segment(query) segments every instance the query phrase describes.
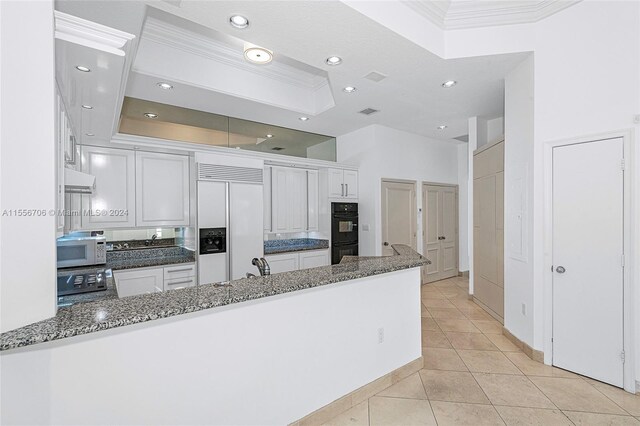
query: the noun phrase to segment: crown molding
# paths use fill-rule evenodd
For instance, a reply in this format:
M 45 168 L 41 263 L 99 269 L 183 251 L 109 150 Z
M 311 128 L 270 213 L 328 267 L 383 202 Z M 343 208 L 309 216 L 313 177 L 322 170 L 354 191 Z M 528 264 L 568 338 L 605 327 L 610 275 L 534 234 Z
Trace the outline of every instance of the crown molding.
M 577 3 L 582 0 L 562 0 L 512 1 L 488 0 L 484 1 L 464 0 L 448 1 L 412 0 L 402 0 L 403 4 L 444 30 L 474 28 L 537 22 Z
M 125 56 L 128 52 L 128 43 L 136 37 L 131 34 L 70 15 L 59 11 L 54 11 L 55 33 L 55 38 L 120 56 Z
M 288 65 L 273 61 L 267 65 L 255 65 L 246 61 L 242 50 L 214 38 L 205 36 L 149 17 L 145 25 L 140 39 L 146 40 L 202 57 L 229 66 L 258 75 L 264 78 L 268 78 L 314 91 L 328 85 L 328 78 L 323 76 L 307 72 Z M 134 71 L 145 73 L 145 70 L 137 70 L 134 65 Z

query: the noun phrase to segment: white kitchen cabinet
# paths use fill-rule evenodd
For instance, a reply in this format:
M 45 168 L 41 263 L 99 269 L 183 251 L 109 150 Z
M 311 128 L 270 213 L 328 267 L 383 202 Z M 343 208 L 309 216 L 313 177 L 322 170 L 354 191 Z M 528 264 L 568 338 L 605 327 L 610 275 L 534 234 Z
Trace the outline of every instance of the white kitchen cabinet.
M 353 170 L 344 170 L 344 174 L 345 194 L 345 198 L 352 199 L 358 199 L 358 172 Z
M 197 285 L 196 268 L 195 263 L 181 264 L 161 267 L 145 268 L 139 268 L 113 272 L 119 298 L 140 294 L 145 294 L 173 290 L 181 288 L 191 287 Z
M 272 186 L 271 182 L 272 176 L 272 170 L 271 166 L 265 166 L 263 174 L 263 224 L 265 232 L 272 232 Z
M 195 276 L 191 277 L 181 278 L 170 280 L 164 280 L 164 291 L 176 290 L 189 287 L 193 287 L 197 285 Z
M 189 226 L 189 157 L 187 156 L 160 153 L 142 152 L 136 152 L 136 167 L 135 171 L 136 193 L 136 225 L 142 227 L 171 226 Z
M 314 170 L 308 170 L 307 173 L 307 230 L 312 231 L 318 230 L 319 222 L 319 188 L 318 171 Z
M 271 228 L 271 232 L 277 233 L 306 231 L 307 227 L 308 202 L 307 197 L 308 184 L 307 181 L 307 170 L 283 167 L 271 167 L 271 220 L 272 224 Z
M 134 151 L 90 146 L 82 146 L 81 150 L 82 164 L 82 171 L 95 176 L 96 180 L 96 185 L 93 195 L 82 195 L 82 210 L 90 210 L 92 214 L 81 213 L 81 223 L 83 229 L 97 229 L 127 227 L 132 227 L 136 226 L 135 203 L 135 156 Z
M 299 258 L 298 253 L 287 253 L 270 255 L 265 257 L 270 267 L 271 274 L 279 273 L 284 272 L 294 271 L 299 269 Z
M 329 265 L 329 252 L 328 248 L 323 250 L 315 250 L 277 254 L 265 256 L 265 258 L 269 264 L 271 273 L 275 273 L 286 272 Z
M 358 199 L 358 172 L 354 170 L 332 169 L 328 169 L 329 189 L 329 197 L 333 198 L 354 199 Z
M 289 207 L 288 212 L 289 213 L 288 228 L 288 232 L 298 232 L 305 231 L 307 227 L 307 171 L 299 169 L 291 169 L 287 171 L 287 187 Z
M 65 120 L 65 113 L 60 95 L 56 92 L 56 115 L 55 119 L 56 141 L 56 168 L 57 172 L 56 181 L 56 208 L 57 212 L 56 221 L 56 237 L 64 235 L 65 221 L 65 216 L 61 213 L 65 208 L 65 195 L 64 180 L 65 158 L 65 137 L 66 133 Z
M 118 271 L 114 271 L 114 277 L 116 284 L 118 296 L 121 298 L 134 295 L 161 292 L 164 290 L 164 268 L 161 267 L 157 268 L 146 268 Z
M 318 267 L 325 266 L 329 265 L 329 249 L 325 250 L 315 250 L 300 252 L 299 255 L 299 269 L 306 269 Z
M 187 278 L 191 277 L 195 277 L 196 273 L 196 268 L 195 264 L 179 264 L 177 265 L 164 267 L 164 280 L 173 280 Z

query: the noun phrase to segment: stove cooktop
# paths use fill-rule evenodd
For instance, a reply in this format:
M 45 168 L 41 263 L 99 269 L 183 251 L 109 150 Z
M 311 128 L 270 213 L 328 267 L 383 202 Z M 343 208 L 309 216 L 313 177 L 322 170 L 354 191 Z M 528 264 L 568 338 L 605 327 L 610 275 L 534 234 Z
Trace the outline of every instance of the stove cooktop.
M 106 291 L 107 287 L 107 279 L 104 269 L 100 269 L 94 272 L 79 274 L 69 273 L 71 274 L 57 277 L 57 296 L 65 296 L 84 293 L 100 291 Z

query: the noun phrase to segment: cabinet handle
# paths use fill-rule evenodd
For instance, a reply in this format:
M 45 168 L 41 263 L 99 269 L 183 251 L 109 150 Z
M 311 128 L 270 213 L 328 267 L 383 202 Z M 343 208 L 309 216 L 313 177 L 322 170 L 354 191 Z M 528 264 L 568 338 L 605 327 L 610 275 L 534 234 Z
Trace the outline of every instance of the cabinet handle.
M 345 192 L 345 196 L 347 197 L 349 193 L 348 190 L 348 184 L 345 184 L 346 189 Z
M 168 273 L 180 272 L 184 271 L 188 271 L 192 269 L 192 267 L 189 267 L 185 268 L 177 269 L 167 270 Z
M 193 282 L 193 278 L 190 279 L 173 283 L 167 283 L 172 286 L 174 285 L 177 285 L 182 284 L 189 283 Z
M 69 138 L 72 144 L 72 152 L 70 158 L 66 158 L 66 164 L 75 165 L 76 165 L 76 149 L 77 143 L 76 139 L 74 135 L 70 135 Z
M 344 196 L 344 184 L 345 183 L 341 184 L 341 196 Z

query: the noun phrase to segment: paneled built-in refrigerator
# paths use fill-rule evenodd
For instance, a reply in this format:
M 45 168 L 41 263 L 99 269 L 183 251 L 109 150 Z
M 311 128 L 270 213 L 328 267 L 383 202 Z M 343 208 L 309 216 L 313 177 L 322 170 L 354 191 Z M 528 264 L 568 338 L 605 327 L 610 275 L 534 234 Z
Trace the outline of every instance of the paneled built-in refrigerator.
M 197 198 L 197 213 L 198 233 L 201 237 L 200 246 L 212 241 L 207 239 L 207 235 L 225 235 L 226 241 L 224 250 L 203 254 L 199 249 L 198 262 L 198 272 L 199 284 L 205 284 L 244 278 L 248 272 L 257 273 L 251 262 L 253 258 L 263 257 L 263 162 L 259 160 L 219 156 L 210 154 L 196 155 L 198 167 Z

